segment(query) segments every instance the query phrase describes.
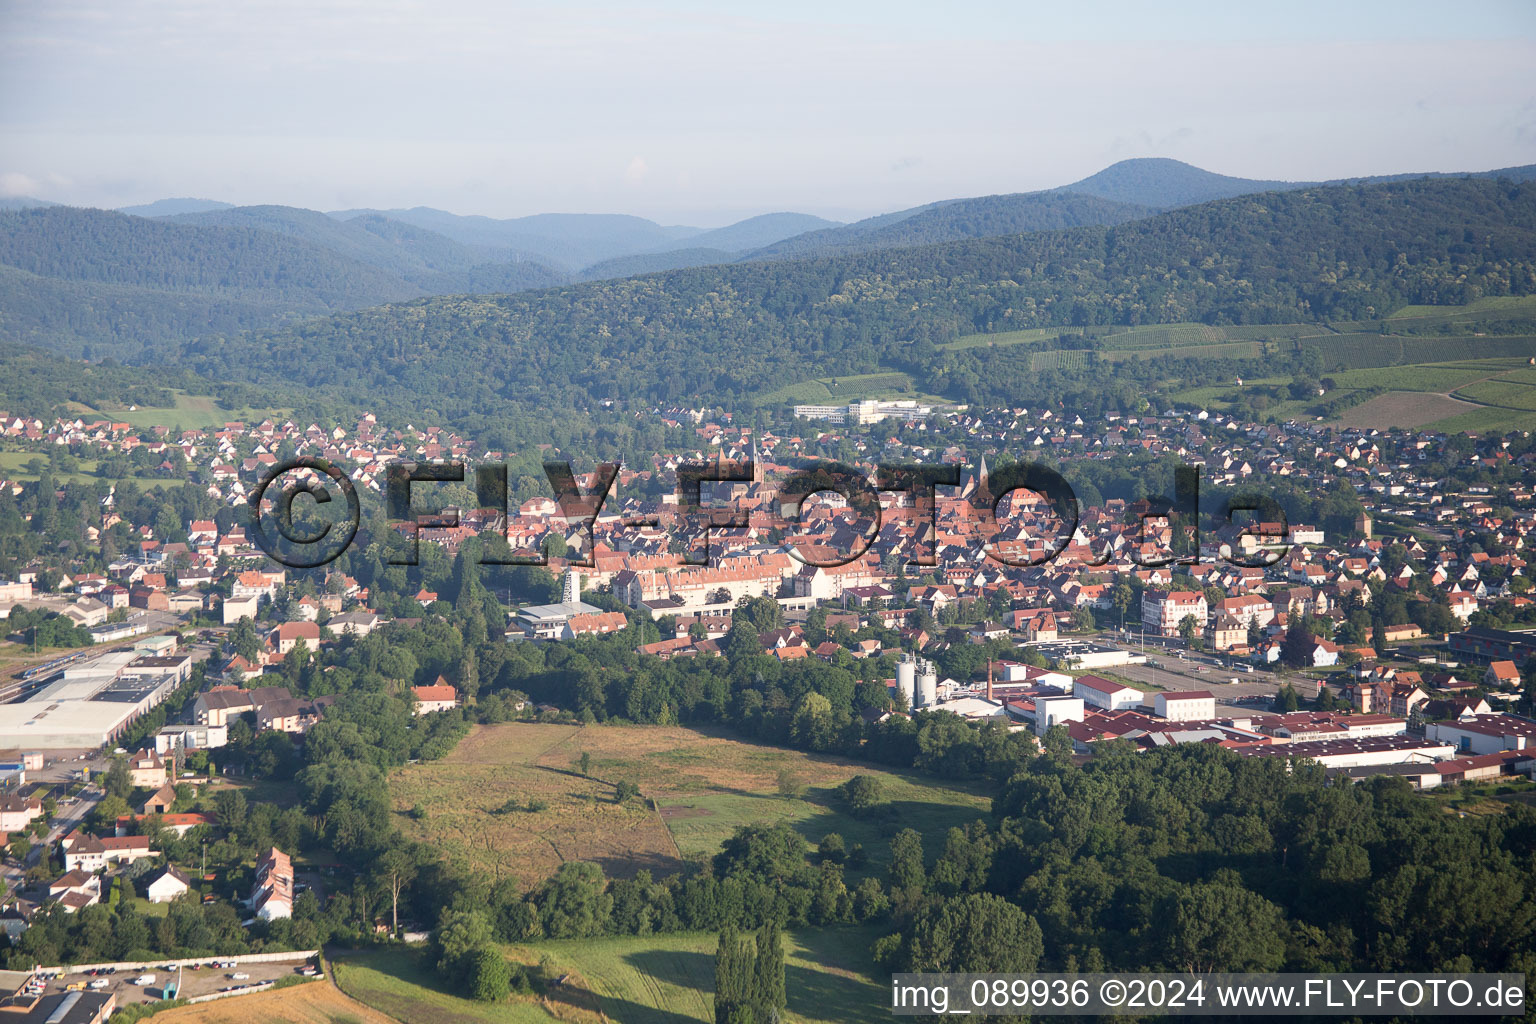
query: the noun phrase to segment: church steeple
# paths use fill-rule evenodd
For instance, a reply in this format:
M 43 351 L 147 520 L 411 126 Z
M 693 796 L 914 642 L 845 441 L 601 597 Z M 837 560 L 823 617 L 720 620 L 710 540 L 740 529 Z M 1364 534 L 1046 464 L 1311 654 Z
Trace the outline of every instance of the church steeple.
M 758 447 L 756 433 L 752 439 L 750 451 L 751 473 L 751 480 L 753 484 L 760 484 L 764 482 L 764 462 Z

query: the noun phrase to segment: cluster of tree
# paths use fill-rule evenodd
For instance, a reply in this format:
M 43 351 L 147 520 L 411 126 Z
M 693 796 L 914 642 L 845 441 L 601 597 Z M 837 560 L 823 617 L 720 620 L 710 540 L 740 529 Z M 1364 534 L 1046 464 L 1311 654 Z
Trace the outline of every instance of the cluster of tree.
M 715 981 L 713 1001 L 715 1024 L 777 1024 L 787 1003 L 785 983 L 785 964 L 782 937 L 777 925 L 762 926 L 753 936 L 743 936 L 731 928 L 720 932 L 715 959 Z
M 13 607 L 6 623 L 6 628 L 11 637 L 20 642 L 41 647 L 77 648 L 91 645 L 93 641 L 90 632 L 70 618 L 41 606 L 18 606 Z

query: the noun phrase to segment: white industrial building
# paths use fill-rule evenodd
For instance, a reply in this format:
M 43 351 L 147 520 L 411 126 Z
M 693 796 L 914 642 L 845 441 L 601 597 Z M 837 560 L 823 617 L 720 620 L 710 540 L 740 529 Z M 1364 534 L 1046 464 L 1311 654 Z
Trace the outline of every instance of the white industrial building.
M 1091 674 L 1080 677 L 1073 681 L 1072 694 L 1086 704 L 1107 711 L 1141 708 L 1145 696 L 1142 690 Z
M 123 733 L 129 725 L 163 701 L 176 688 L 180 673 L 178 667 L 166 667 L 161 671 L 145 675 L 130 666 L 142 656 L 138 651 L 116 651 L 67 667 L 57 680 L 19 703 L 0 705 L 0 749 L 11 748 L 34 750 L 80 749 L 107 745 Z
M 1205 691 L 1168 691 L 1154 694 L 1154 709 L 1157 715 L 1170 721 L 1184 721 L 1207 720 L 1215 717 L 1215 696 Z
M 1083 721 L 1085 712 L 1084 701 L 1079 697 L 1066 696 L 1052 697 L 1043 696 L 1035 698 L 1035 733 L 1043 737 L 1051 726 Z

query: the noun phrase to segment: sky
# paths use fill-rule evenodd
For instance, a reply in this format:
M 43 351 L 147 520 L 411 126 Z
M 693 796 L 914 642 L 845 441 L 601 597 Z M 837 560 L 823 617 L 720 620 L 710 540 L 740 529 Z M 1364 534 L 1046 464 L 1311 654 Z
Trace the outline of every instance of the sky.
M 759 213 L 792 210 L 845 220 L 940 199 L 1057 187 L 1130 157 L 1173 157 L 1226 175 L 1306 181 L 1409 171 L 1481 170 L 1536 162 L 1536 2 L 1524 0 L 1163 4 L 1084 0 L 1069 4 L 806 0 L 622 3 L 413 0 L 0 0 L 0 194 L 111 208 L 175 195 L 331 209 L 426 206 L 503 218 L 547 212 L 631 213 L 665 222 L 713 227 Z

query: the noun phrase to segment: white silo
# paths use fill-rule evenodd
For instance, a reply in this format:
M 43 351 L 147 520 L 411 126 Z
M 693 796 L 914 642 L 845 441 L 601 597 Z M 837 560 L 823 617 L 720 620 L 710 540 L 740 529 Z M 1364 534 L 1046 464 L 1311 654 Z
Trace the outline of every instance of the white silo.
M 916 692 L 916 659 L 906 655 L 898 661 L 897 674 L 897 682 L 898 690 L 909 709 L 913 706 Z
M 928 707 L 934 705 L 937 701 L 937 676 L 932 663 L 925 663 L 922 672 L 918 675 L 916 683 L 916 696 L 914 707 Z

